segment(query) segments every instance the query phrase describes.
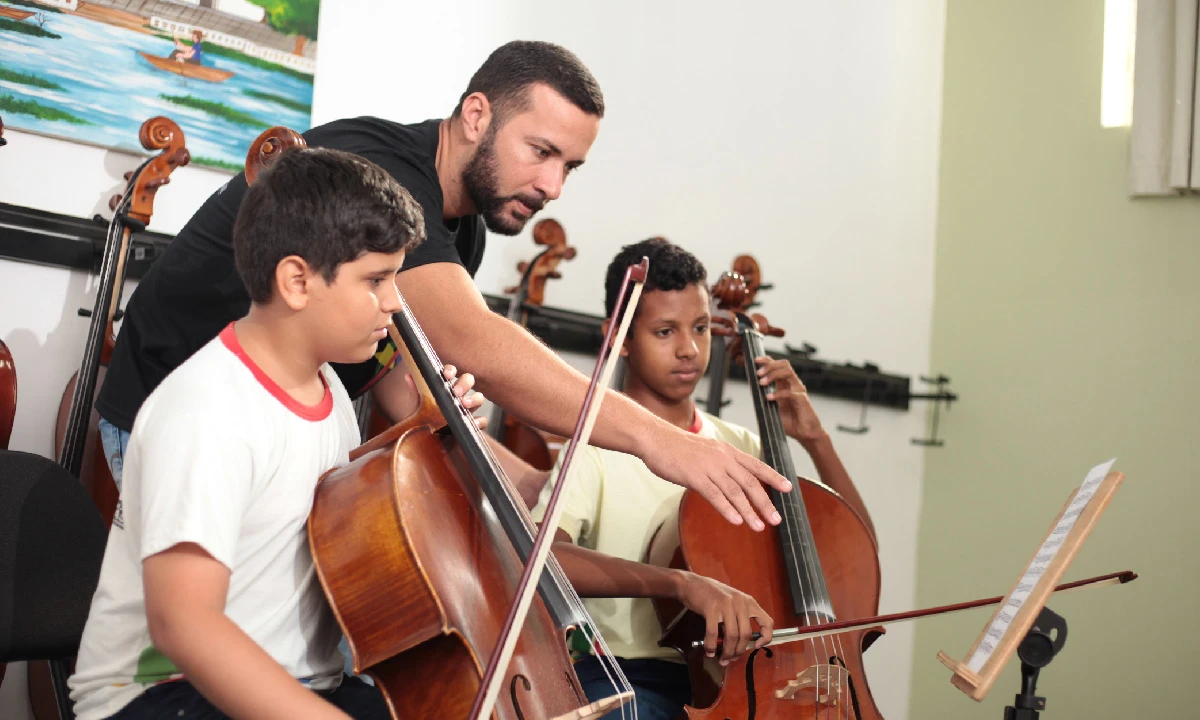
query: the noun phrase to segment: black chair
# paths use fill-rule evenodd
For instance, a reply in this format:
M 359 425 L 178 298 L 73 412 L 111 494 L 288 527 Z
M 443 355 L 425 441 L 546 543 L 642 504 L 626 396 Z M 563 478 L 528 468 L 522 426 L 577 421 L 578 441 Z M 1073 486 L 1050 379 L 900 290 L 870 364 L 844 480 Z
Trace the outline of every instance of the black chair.
M 92 598 L 97 585 L 108 533 L 101 515 L 77 479 L 59 465 L 43 457 L 25 452 L 0 451 L 0 662 L 48 660 L 61 719 L 74 720 L 66 682 L 71 660 L 77 653 Z

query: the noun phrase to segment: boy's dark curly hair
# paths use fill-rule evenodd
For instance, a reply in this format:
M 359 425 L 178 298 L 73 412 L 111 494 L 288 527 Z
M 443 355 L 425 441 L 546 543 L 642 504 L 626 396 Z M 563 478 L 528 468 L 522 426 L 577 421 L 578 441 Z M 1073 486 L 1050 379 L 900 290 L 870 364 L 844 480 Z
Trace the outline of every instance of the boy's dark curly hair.
M 661 237 L 654 237 L 623 247 L 607 268 L 605 298 L 606 316 L 610 318 L 617 303 L 621 284 L 627 268 L 640 262 L 643 256 L 649 258 L 649 270 L 643 292 L 658 290 L 671 291 L 681 290 L 693 284 L 699 283 L 706 288 L 706 270 L 702 263 L 691 253 Z

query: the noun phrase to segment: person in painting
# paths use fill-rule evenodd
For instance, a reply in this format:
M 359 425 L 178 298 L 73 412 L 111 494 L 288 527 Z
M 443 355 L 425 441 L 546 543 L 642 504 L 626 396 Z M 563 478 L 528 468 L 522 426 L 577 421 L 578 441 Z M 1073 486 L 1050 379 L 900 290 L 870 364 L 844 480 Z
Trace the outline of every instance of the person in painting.
M 170 58 L 182 63 L 201 64 L 202 52 L 202 43 L 203 35 L 202 31 L 198 29 L 194 29 L 191 35 L 193 44 L 189 47 L 182 42 L 177 36 L 175 40 L 176 49 L 171 53 Z

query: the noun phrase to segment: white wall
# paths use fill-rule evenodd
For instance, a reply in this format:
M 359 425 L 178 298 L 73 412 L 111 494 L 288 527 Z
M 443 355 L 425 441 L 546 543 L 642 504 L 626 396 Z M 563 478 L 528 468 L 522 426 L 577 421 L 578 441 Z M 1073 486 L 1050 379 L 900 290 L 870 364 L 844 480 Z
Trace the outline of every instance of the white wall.
M 751 4 L 616 1 L 580 4 L 526 0 L 399 3 L 342 0 L 326 3 L 320 26 L 321 52 L 314 101 L 315 122 L 368 113 L 406 122 L 444 116 L 454 106 L 471 73 L 496 45 L 514 38 L 551 40 L 572 48 L 592 69 L 605 91 L 608 113 L 587 164 L 568 184 L 564 196 L 542 213 L 561 221 L 580 254 L 548 290 L 549 305 L 601 313 L 604 266 L 620 246 L 658 233 L 690 248 L 717 274 L 739 253 L 754 253 L 775 289 L 761 295 L 762 309 L 794 345 L 807 339 L 826 360 L 874 361 L 887 371 L 913 375 L 928 372 L 944 9 L 942 0 L 862 0 L 856 3 L 770 2 Z M 57 398 L 78 361 L 87 322 L 74 316 L 76 306 L 92 304 L 83 274 L 0 261 L 0 337 L 13 346 L 22 387 L 13 447 L 48 453 Z M 916 536 L 923 469 L 921 450 L 908 441 L 925 433 L 923 406 L 906 413 L 871 408 L 864 437 L 834 432 L 834 437 L 879 529 L 884 585 L 881 612 L 907 609 L 913 604 Z M 123 155 L 12 132 L 10 145 L 0 152 L 0 200 L 85 217 L 105 202 L 135 160 Z M 867 654 L 870 687 L 887 718 L 907 717 L 912 633 L 896 627 Z M 173 233 L 225 176 L 184 167 L 160 194 L 152 228 Z M 492 239 L 476 281 L 483 291 L 497 293 L 516 280 L 515 263 L 533 254 L 528 236 Z M 815 398 L 827 428 L 859 422 L 856 404 Z M 753 425 L 752 409 L 739 385 L 724 417 Z M 0 690 L 0 716 L 10 714 L 12 691 Z M 72 172 L 41 171 L 48 159 Z M 812 472 L 797 448 L 797 469 Z

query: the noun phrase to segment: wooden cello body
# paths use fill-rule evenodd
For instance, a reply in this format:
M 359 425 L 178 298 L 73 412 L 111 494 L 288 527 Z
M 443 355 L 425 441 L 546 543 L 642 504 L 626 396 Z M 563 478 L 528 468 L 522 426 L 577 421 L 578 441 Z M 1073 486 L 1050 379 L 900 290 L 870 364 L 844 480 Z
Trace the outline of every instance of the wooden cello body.
M 789 494 L 768 490 L 784 521 L 759 533 L 727 522 L 690 489 L 682 496 L 679 514 L 657 531 L 647 557 L 650 563 L 679 567 L 712 578 L 752 595 L 771 617 L 776 628 L 813 626 L 841 619 L 876 616 L 880 591 L 880 571 L 874 538 L 862 519 L 842 497 L 822 484 L 796 475 L 777 406 L 765 397 L 770 388 L 750 382 L 765 461 L 785 477 L 798 478 Z M 688 718 L 863 720 L 883 718 L 871 695 L 861 654 L 883 631 L 874 627 L 832 636 L 761 648 L 745 653 L 723 668 L 692 643 L 704 637 L 704 621 L 671 601 L 654 602 L 665 631 L 662 644 L 678 648 L 688 662 L 694 699 L 686 709 Z M 748 369 L 763 353 L 759 324 L 739 311 L 737 332 Z

